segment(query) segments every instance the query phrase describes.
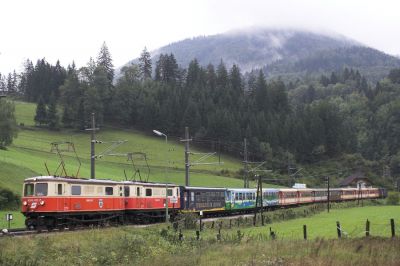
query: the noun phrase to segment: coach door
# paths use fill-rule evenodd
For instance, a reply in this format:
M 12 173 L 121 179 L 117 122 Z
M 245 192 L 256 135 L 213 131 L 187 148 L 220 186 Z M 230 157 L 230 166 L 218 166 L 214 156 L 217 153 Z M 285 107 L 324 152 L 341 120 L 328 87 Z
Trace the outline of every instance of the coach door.
M 137 201 L 138 205 L 137 203 L 138 208 L 143 209 L 145 208 L 145 199 L 142 191 L 142 187 L 138 186 L 137 188 L 136 186 L 136 191 Z
M 65 195 L 65 184 L 59 183 L 55 183 L 55 192 L 57 200 L 57 209 L 58 211 L 62 211 L 69 210 L 69 204 L 66 196 Z

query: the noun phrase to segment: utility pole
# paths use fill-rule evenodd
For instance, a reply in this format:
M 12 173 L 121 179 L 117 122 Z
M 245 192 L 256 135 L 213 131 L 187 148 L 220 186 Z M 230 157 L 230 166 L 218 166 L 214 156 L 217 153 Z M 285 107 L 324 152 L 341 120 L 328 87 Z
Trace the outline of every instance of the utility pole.
M 247 144 L 247 140 L 248 139 L 244 138 L 244 188 L 249 188 L 249 182 L 248 171 L 249 173 L 248 166 L 248 155 Z
M 190 169 L 189 156 L 190 151 L 189 148 L 189 142 L 191 141 L 189 138 L 189 128 L 187 127 L 185 127 L 185 139 L 183 140 L 185 143 L 185 186 L 189 186 L 189 167 Z
M 262 180 L 260 175 L 255 175 L 255 178 L 257 178 L 257 186 L 256 199 L 256 203 L 254 215 L 253 225 L 256 225 L 257 213 L 259 212 L 261 213 L 261 217 L 262 225 L 264 225 L 263 212 L 263 199 L 262 184 Z
M 193 140 L 189 138 L 189 128 L 185 126 L 185 138 L 180 140 L 181 142 L 185 142 L 185 186 L 189 186 L 190 184 L 190 178 L 189 173 L 191 165 L 192 166 L 201 165 L 206 165 L 222 164 L 224 163 L 220 161 L 220 159 L 218 163 L 208 162 L 203 162 L 207 159 L 216 154 L 216 152 L 208 153 L 191 153 L 189 147 L 189 142 Z M 202 155 L 202 157 L 191 163 L 190 163 L 189 159 L 189 155 Z
M 96 159 L 95 152 L 95 146 L 96 140 L 95 135 L 95 131 L 100 129 L 95 127 L 95 113 L 92 113 L 91 116 L 91 121 L 92 127 L 88 129 L 85 130 L 90 131 L 91 131 L 91 179 L 95 179 L 95 157 Z
M 330 177 L 328 176 L 326 177 L 327 181 L 328 192 L 327 197 L 327 211 L 329 214 L 330 210 Z
M 95 179 L 95 115 L 96 114 L 92 113 L 92 123 L 91 140 L 91 179 Z
M 168 162 L 168 155 L 167 153 L 165 164 L 165 169 L 164 167 L 165 173 L 165 195 L 165 210 L 166 214 L 165 217 L 165 221 L 167 224 L 169 220 L 168 207 L 168 182 L 167 184 L 168 178 L 167 170 Z M 168 152 L 168 139 L 167 135 L 157 130 L 153 130 L 153 134 L 154 132 L 156 135 L 165 137 L 165 142 Z

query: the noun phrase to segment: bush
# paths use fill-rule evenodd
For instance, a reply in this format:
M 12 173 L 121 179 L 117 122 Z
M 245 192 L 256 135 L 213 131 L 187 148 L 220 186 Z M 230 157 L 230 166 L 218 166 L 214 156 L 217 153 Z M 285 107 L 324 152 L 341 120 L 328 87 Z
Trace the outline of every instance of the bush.
M 388 196 L 386 201 L 387 205 L 398 205 L 400 200 L 400 196 L 398 192 L 390 192 Z
M 197 222 L 199 218 L 199 217 L 197 214 L 193 213 L 179 213 L 175 219 L 176 224 L 177 222 L 178 228 L 191 229 L 195 229 L 197 226 Z
M 11 191 L 7 189 L 4 188 L 0 188 L 0 209 L 15 209 L 19 208 L 20 202 L 20 196 L 15 194 Z

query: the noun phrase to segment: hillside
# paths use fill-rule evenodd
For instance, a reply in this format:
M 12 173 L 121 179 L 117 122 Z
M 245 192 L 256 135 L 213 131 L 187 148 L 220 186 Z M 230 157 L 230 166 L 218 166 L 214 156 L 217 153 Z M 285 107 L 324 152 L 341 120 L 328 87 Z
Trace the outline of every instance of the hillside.
M 309 73 L 313 73 L 317 74 L 328 73 L 334 71 L 340 71 L 345 67 L 355 68 L 370 81 L 376 82 L 386 75 L 393 68 L 400 66 L 400 62 L 398 58 L 385 54 L 375 49 L 361 46 L 354 46 L 350 47 L 342 47 L 331 49 L 317 51 L 308 56 L 304 56 L 296 60 L 292 60 L 288 58 L 275 62 L 263 68 L 264 72 L 270 77 L 277 76 L 296 76 L 305 75 Z
M 371 80 L 375 81 L 387 74 L 390 68 L 400 66 L 400 60 L 395 57 L 365 46 L 357 42 L 340 35 L 330 35 L 299 30 L 287 29 L 266 29 L 258 28 L 230 32 L 209 36 L 203 36 L 187 39 L 170 44 L 151 52 L 153 64 L 157 61 L 160 54 L 168 54 L 173 53 L 180 67 L 187 67 L 191 60 L 196 58 L 200 65 L 204 66 L 209 64 L 218 65 L 222 59 L 228 67 L 237 64 L 243 72 L 263 68 L 269 77 L 290 74 L 302 75 L 312 73 L 318 73 L 326 71 L 333 71 L 347 67 L 360 69 L 362 74 L 367 75 L 373 73 Z M 136 58 L 129 62 L 137 62 Z
M 24 178 L 38 174 L 43 175 L 47 174 L 45 162 L 53 175 L 61 161 L 55 152 L 51 152 L 51 142 L 62 142 L 69 141 L 74 143 L 81 165 L 78 176 L 83 177 L 90 177 L 90 162 L 89 158 L 90 148 L 90 135 L 86 132 L 70 131 L 66 130 L 58 131 L 51 131 L 33 127 L 33 118 L 36 106 L 30 103 L 16 102 L 16 115 L 18 124 L 24 124 L 15 140 L 8 150 L 0 150 L 0 186 L 11 189 L 20 195 L 21 185 Z M 112 128 L 102 128 L 97 135 L 97 139 L 107 142 L 96 146 L 96 154 L 100 154 L 111 145 L 110 141 L 123 140 L 128 141 L 112 152 L 122 154 L 130 152 L 146 152 L 149 169 L 142 157 L 135 157 L 135 166 L 140 172 L 143 179 L 149 177 L 148 181 L 165 181 L 165 161 L 167 157 L 169 161 L 167 166 L 168 176 L 167 181 L 179 184 L 184 184 L 184 148 L 182 144 L 172 138 L 167 148 L 163 138 L 153 136 L 150 131 L 148 135 L 132 130 L 127 130 Z M 191 185 L 214 186 L 242 187 L 243 180 L 229 177 L 235 175 L 241 166 L 239 161 L 230 157 L 222 155 L 221 160 L 224 164 L 207 166 L 196 166 L 191 169 Z M 96 177 L 101 178 L 108 178 L 116 180 L 125 180 L 124 169 L 129 179 L 134 176 L 132 164 L 128 161 L 126 156 L 105 156 L 96 161 Z M 66 163 L 66 170 L 69 175 L 76 175 L 80 164 L 71 150 L 62 152 Z M 218 161 L 218 157 L 214 157 L 208 161 Z M 203 152 L 194 148 L 192 152 Z M 224 176 L 220 173 L 224 169 Z M 60 169 L 56 172 L 60 175 Z M 138 173 L 135 179 L 139 179 Z M 64 145 L 63 149 L 68 148 Z

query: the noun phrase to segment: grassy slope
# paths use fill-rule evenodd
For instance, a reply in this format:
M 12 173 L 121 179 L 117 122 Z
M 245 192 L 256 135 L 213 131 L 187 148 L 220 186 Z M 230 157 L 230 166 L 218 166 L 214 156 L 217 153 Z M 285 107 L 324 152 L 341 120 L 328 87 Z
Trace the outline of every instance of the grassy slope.
M 3 161 L 0 161 L 0 187 L 6 188 L 18 193 L 19 194 L 22 188 L 21 185 L 24 179 L 31 176 L 37 175 L 37 173 L 27 168 L 18 166 L 14 164 L 7 163 Z
M 56 141 L 73 141 L 82 165 L 79 172 L 79 177 L 90 177 L 90 162 L 89 158 L 90 144 L 90 136 L 88 132 L 79 132 L 66 130 L 58 131 L 50 131 L 33 127 L 33 122 L 36 106 L 30 103 L 16 102 L 16 115 L 18 124 L 24 123 L 24 127 L 20 130 L 19 134 L 7 151 L 0 150 L 0 163 L 6 163 L 6 167 L 0 167 L 0 185 L 11 188 L 15 193 L 21 193 L 18 186 L 25 177 L 37 174 L 46 175 L 47 173 L 44 163 L 46 163 L 51 173 L 55 172 L 60 162 L 58 156 L 50 151 L 50 143 Z M 184 148 L 181 142 L 172 140 L 166 145 L 163 138 L 144 134 L 134 130 L 125 130 L 110 128 L 102 128 L 97 135 L 97 139 L 105 141 L 127 140 L 127 142 L 113 151 L 113 153 L 146 152 L 150 170 L 149 181 L 166 181 L 180 184 L 184 184 Z M 241 167 L 241 162 L 228 156 L 221 155 L 221 161 L 225 163 L 221 165 L 199 165 L 191 168 L 191 185 L 199 186 L 242 187 L 242 180 L 228 177 L 235 174 Z M 132 166 L 125 157 L 106 156 L 96 161 L 96 177 L 101 178 L 108 178 L 118 180 L 124 179 L 124 169 L 129 177 L 133 176 Z M 72 152 L 63 152 L 66 163 L 66 167 L 68 175 L 76 175 L 79 164 Z M 146 177 L 148 171 L 145 160 L 136 157 L 135 164 L 141 172 L 142 177 Z M 96 154 L 102 153 L 111 143 L 96 145 Z M 165 165 L 168 169 L 168 179 L 165 178 Z M 223 169 L 228 173 L 223 176 L 219 175 Z M 216 161 L 215 157 L 207 161 Z M 10 173 L 13 177 L 13 181 L 10 181 Z M 13 166 L 17 171 L 12 173 Z M 193 152 L 202 152 L 194 149 Z M 165 162 L 168 156 L 168 163 Z

